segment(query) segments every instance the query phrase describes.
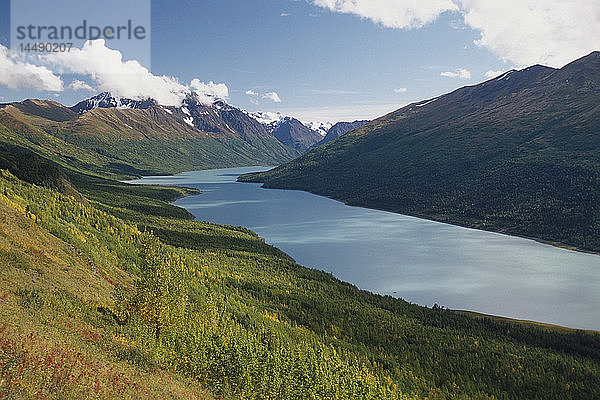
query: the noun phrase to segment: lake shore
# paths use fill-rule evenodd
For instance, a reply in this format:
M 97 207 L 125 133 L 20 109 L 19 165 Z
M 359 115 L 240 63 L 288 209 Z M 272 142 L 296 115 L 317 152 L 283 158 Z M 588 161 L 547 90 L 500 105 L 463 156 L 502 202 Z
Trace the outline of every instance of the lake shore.
M 516 237 L 533 241 L 547 245 L 549 244 L 557 248 L 564 248 L 566 247 L 559 244 L 545 242 L 541 240 L 511 234 L 504 232 L 496 232 L 484 229 L 480 229 L 470 226 L 463 226 L 456 224 L 452 224 L 445 221 L 438 221 L 414 215 L 413 218 L 429 221 L 433 221 L 444 224 L 448 226 L 456 226 L 469 229 L 470 230 L 484 232 L 492 232 L 511 237 Z M 490 313 L 480 314 L 491 316 L 499 319 L 504 318 L 508 321 L 519 323 L 534 323 L 530 321 L 551 321 L 552 319 L 535 318 L 529 319 L 522 319 L 502 317 L 498 315 L 519 315 L 523 316 L 528 315 L 534 315 L 530 313 L 514 312 L 507 312 L 506 314 L 502 314 L 495 312 Z M 363 281 L 362 283 L 337 272 L 334 267 L 332 271 L 335 276 L 344 281 L 351 283 L 374 293 L 384 294 L 388 292 L 377 289 L 378 288 L 373 289 L 373 286 L 365 285 Z M 194 185 L 199 184 L 194 180 L 195 176 L 182 176 L 176 175 L 177 179 L 167 184 L 170 186 L 178 186 L 185 187 L 188 185 Z M 416 298 L 411 296 L 409 293 L 399 288 L 398 293 L 405 298 L 408 298 L 409 300 L 418 304 L 431 304 L 436 297 L 432 297 L 430 301 L 421 297 Z M 329 266 L 329 264 L 325 261 L 321 263 L 308 262 L 301 257 L 294 256 L 297 260 L 298 264 L 310 266 L 312 268 L 322 269 L 320 266 Z M 249 224 L 239 223 L 236 221 L 230 222 L 232 221 L 226 222 L 216 221 L 208 217 L 206 218 L 203 216 L 202 218 L 208 221 L 219 224 L 224 224 L 234 226 L 246 226 L 255 231 L 257 231 L 251 227 L 255 225 Z M 289 250 L 283 250 L 281 246 L 275 242 L 273 244 L 273 238 L 271 238 L 267 235 L 267 240 L 274 246 L 278 248 L 283 252 L 290 254 Z M 560 323 L 555 325 L 567 329 L 574 329 L 568 326 L 574 326 L 579 327 L 583 325 L 577 323 L 569 324 L 561 324 Z M 467 304 L 476 305 L 472 308 L 481 308 L 489 310 L 491 309 L 488 307 L 479 307 L 480 302 L 475 302 L 471 303 L 467 302 L 462 303 L 468 306 L 464 309 L 471 309 Z M 453 309 L 458 309 L 452 306 L 453 302 L 443 300 L 438 304 L 443 304 L 448 306 Z M 352 205 L 352 208 L 360 208 L 366 210 L 376 210 L 376 209 Z M 189 209 L 183 205 L 183 208 L 180 202 L 175 205 L 192 212 L 193 206 Z M 405 216 L 404 214 L 395 213 L 388 210 L 378 210 L 389 212 L 394 215 Z M 232 180 L 219 180 L 218 183 L 232 183 Z M 583 251 L 582 253 L 597 254 L 597 253 L 587 251 Z M 551 324 L 538 322 L 538 324 L 546 326 Z M 338 203 L 345 204 L 338 200 L 334 199 L 330 199 Z M 162 184 L 155 180 L 151 184 Z M 206 193 L 207 197 L 212 195 L 210 191 Z M 327 198 L 326 196 L 316 195 L 321 198 Z M 265 237 L 265 234 L 257 233 L 263 237 Z M 479 313 L 472 311 L 474 315 Z M 300 191 L 308 194 L 310 192 Z M 293 251 L 292 254 L 298 254 Z M 209 200 L 210 204 L 213 200 Z M 450 228 L 442 228 L 446 230 Z M 504 239 L 496 239 L 500 241 Z M 586 327 L 585 323 L 582 327 Z M 229 179 L 236 179 L 234 177 Z M 566 248 L 569 250 L 574 250 L 572 249 Z M 203 210 L 207 210 L 205 207 Z M 455 306 L 458 304 L 454 303 Z
M 502 234 L 506 235 L 535 241 L 539 243 L 548 245 L 567 250 L 589 254 L 600 255 L 600 250 L 596 250 L 581 248 L 568 243 L 540 238 L 521 234 L 510 230 L 495 229 L 483 227 L 479 224 L 470 224 L 466 222 L 452 219 L 435 218 L 430 215 L 415 213 L 401 212 L 390 208 L 369 206 L 365 204 L 356 204 L 345 201 L 345 200 L 308 190 L 284 188 L 264 186 L 264 182 L 251 180 L 240 180 L 241 174 L 237 181 L 241 183 L 258 183 L 262 184 L 261 188 L 267 189 L 290 190 L 294 190 L 301 191 L 324 197 L 338 201 L 350 207 L 359 207 L 367 209 L 390 212 L 400 215 L 409 216 L 431 221 L 477 230 Z M 253 174 L 242 174 L 250 176 Z

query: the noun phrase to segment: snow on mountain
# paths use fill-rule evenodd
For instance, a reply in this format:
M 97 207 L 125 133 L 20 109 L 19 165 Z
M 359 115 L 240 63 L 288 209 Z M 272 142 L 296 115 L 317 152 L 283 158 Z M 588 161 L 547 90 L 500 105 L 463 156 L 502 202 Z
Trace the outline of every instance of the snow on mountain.
M 115 96 L 108 92 L 103 92 L 89 99 L 84 100 L 71 107 L 72 110 L 80 114 L 82 114 L 96 108 L 109 108 L 132 109 L 145 109 L 158 104 L 154 99 L 137 100 Z
M 246 112 L 248 115 L 253 118 L 263 125 L 267 130 L 270 133 L 274 132 L 283 120 L 293 118 L 298 120 L 306 127 L 322 136 L 326 136 L 327 131 L 335 124 L 329 121 L 308 121 L 301 119 L 299 119 L 289 115 L 285 115 L 279 112 Z
M 211 132 L 229 135 L 273 136 L 282 143 L 299 151 L 304 151 L 324 137 L 333 124 L 328 121 L 302 121 L 290 116 L 286 116 L 279 112 L 250 112 L 234 107 L 222 99 L 214 98 L 207 104 L 206 99 L 192 92 L 183 100 L 181 106 L 169 106 L 159 105 L 154 99 L 138 100 L 118 97 L 108 92 L 104 92 L 76 104 L 71 109 L 79 114 L 83 114 L 97 108 L 146 109 L 156 107 L 169 114 L 181 123 L 198 129 L 205 132 Z
M 254 118 L 259 122 L 263 124 L 270 124 L 274 122 L 278 122 L 285 117 L 279 112 L 256 112 L 254 113 L 247 113 Z
M 285 118 L 281 113 L 277 112 L 250 112 L 243 110 L 248 116 L 254 119 L 264 126 L 268 133 L 272 134 L 275 130 L 280 122 Z
M 330 121 L 311 121 L 307 122 L 305 121 L 301 121 L 303 124 L 312 130 L 315 131 L 324 137 L 327 133 L 330 128 L 334 125 L 334 123 Z

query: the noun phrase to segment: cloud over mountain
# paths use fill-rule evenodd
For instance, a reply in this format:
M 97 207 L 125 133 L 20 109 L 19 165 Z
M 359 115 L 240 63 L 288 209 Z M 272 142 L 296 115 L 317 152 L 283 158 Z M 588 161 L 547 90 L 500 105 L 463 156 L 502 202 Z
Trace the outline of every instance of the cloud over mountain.
M 84 90 L 92 92 L 96 90 L 93 88 L 85 82 L 80 80 L 74 79 L 67 87 L 68 89 L 77 90 Z
M 217 84 L 212 81 L 205 83 L 196 78 L 191 81 L 190 86 L 198 96 L 201 103 L 206 104 L 212 104 L 215 99 L 227 99 L 229 95 L 228 87 L 223 83 L 219 83 Z
M 439 75 L 446 77 L 464 79 L 470 79 L 471 77 L 471 72 L 468 70 L 463 68 L 459 68 L 454 71 L 449 71 L 443 72 Z
M 71 72 L 76 74 L 87 75 L 96 85 L 100 91 L 110 92 L 116 96 L 137 99 L 154 98 L 160 105 L 179 106 L 186 96 L 193 92 L 197 94 L 201 102 L 211 103 L 217 98 L 227 99 L 228 95 L 228 87 L 222 83 L 217 84 L 213 82 L 206 83 L 194 78 L 189 85 L 182 84 L 174 77 L 154 75 L 136 60 L 124 60 L 120 51 L 108 48 L 103 39 L 86 42 L 82 49 L 74 49 L 67 53 L 56 53 L 43 56 L 44 61 L 57 68 L 62 72 Z
M 500 1 L 478 0 L 460 0 L 466 24 L 481 32 L 481 37 L 474 42 L 489 49 L 503 59 L 512 61 L 521 65 L 529 65 L 538 63 L 555 67 L 561 67 L 573 60 L 600 48 L 600 2 L 585 0 L 506 0 Z
M 274 92 L 270 92 L 266 93 L 263 95 L 262 96 L 263 99 L 268 99 L 276 103 L 281 103 L 282 101 L 278 94 L 277 93 L 273 91 Z

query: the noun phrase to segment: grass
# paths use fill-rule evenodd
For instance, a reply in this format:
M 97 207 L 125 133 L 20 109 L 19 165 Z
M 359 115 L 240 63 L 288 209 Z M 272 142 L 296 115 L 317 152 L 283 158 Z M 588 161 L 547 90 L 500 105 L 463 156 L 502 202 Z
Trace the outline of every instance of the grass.
M 110 329 L 115 320 L 97 311 L 111 307 L 114 281 L 131 285 L 134 277 L 121 269 L 106 270 L 94 265 L 87 255 L 72 245 L 59 239 L 42 228 L 5 198 L 0 203 L 0 273 L 0 398 L 45 398 L 49 399 L 114 398 L 132 399 L 141 398 L 170 398 L 211 399 L 212 397 L 196 383 L 183 378 L 176 373 L 163 370 L 146 370 L 125 360 L 125 355 L 132 352 L 131 344 L 112 334 Z

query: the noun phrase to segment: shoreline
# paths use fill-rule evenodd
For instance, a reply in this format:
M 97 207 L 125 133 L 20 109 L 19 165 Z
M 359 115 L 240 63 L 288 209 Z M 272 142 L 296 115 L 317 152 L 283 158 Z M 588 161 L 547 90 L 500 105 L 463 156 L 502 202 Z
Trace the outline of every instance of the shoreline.
M 566 250 L 573 251 L 595 255 L 600 255 L 600 252 L 579 249 L 574 246 L 564 244 L 557 242 L 546 241 L 541 239 L 519 235 L 477 228 L 476 227 L 441 221 L 419 215 L 404 214 L 384 209 L 348 204 L 347 202 L 327 196 L 300 189 L 284 189 L 267 187 L 261 182 L 238 181 L 236 178 L 236 183 L 259 183 L 263 189 L 287 190 L 301 191 L 340 202 L 350 207 L 357 207 L 374 210 L 389 212 L 396 214 L 460 227 L 470 229 L 486 232 L 490 232 L 534 241 L 545 245 L 549 245 Z M 497 321 L 521 325 L 531 326 L 539 328 L 572 333 L 579 332 L 584 332 L 590 334 L 600 334 L 600 329 L 596 330 L 590 329 L 581 329 L 538 321 L 520 319 L 468 310 L 448 309 L 450 311 L 465 315 L 474 318 L 487 318 Z M 174 204 L 175 201 L 188 196 L 197 195 L 204 193 L 199 189 L 175 184 L 171 185 L 164 185 L 152 183 L 151 185 L 167 187 L 177 187 L 186 189 L 199 191 L 199 193 L 191 193 L 183 194 L 169 203 L 174 206 L 182 209 L 191 214 L 187 209 Z M 143 176 L 135 180 L 140 180 L 146 177 L 157 176 L 174 176 L 186 172 L 205 171 L 207 170 L 194 170 L 192 171 L 186 171 L 176 174 L 154 175 Z M 297 263 L 292 257 L 276 246 L 271 245 L 290 258 L 293 262 Z M 367 291 L 373 295 L 384 296 L 375 292 Z M 355 286 L 353 283 L 344 281 L 336 277 L 339 281 L 348 283 Z M 397 300 L 410 301 L 401 297 L 397 297 Z M 121 183 L 134 184 L 130 181 L 121 181 Z M 258 237 L 264 241 L 265 239 L 253 231 Z M 298 264 L 305 268 L 313 268 Z M 431 308 L 425 305 L 419 305 L 424 307 Z M 193 220 L 196 220 L 195 215 Z M 206 221 L 215 224 L 214 222 Z
M 514 318 L 489 314 L 468 310 L 461 310 L 449 309 L 450 311 L 478 319 L 483 319 L 487 318 L 499 322 L 505 322 L 528 326 L 532 326 L 552 331 L 576 333 L 577 332 L 584 332 L 588 334 L 596 334 L 600 335 L 600 330 L 572 328 L 560 325 L 531 320 Z
M 525 235 L 521 234 L 498 230 L 488 229 L 473 225 L 469 225 L 465 223 L 453 222 L 438 219 L 422 214 L 414 214 L 396 211 L 384 208 L 373 207 L 357 204 L 351 204 L 344 200 L 303 189 L 281 188 L 265 186 L 265 182 L 253 181 L 242 181 L 236 180 L 236 182 L 243 183 L 250 183 L 261 184 L 261 188 L 266 189 L 285 190 L 300 191 L 323 197 L 340 202 L 350 207 L 356 207 L 373 210 L 388 212 L 396 214 L 449 225 L 486 232 L 489 232 L 514 237 L 530 240 L 543 244 L 566 250 L 593 255 L 600 255 L 600 250 L 593 250 L 581 248 L 574 245 Z

